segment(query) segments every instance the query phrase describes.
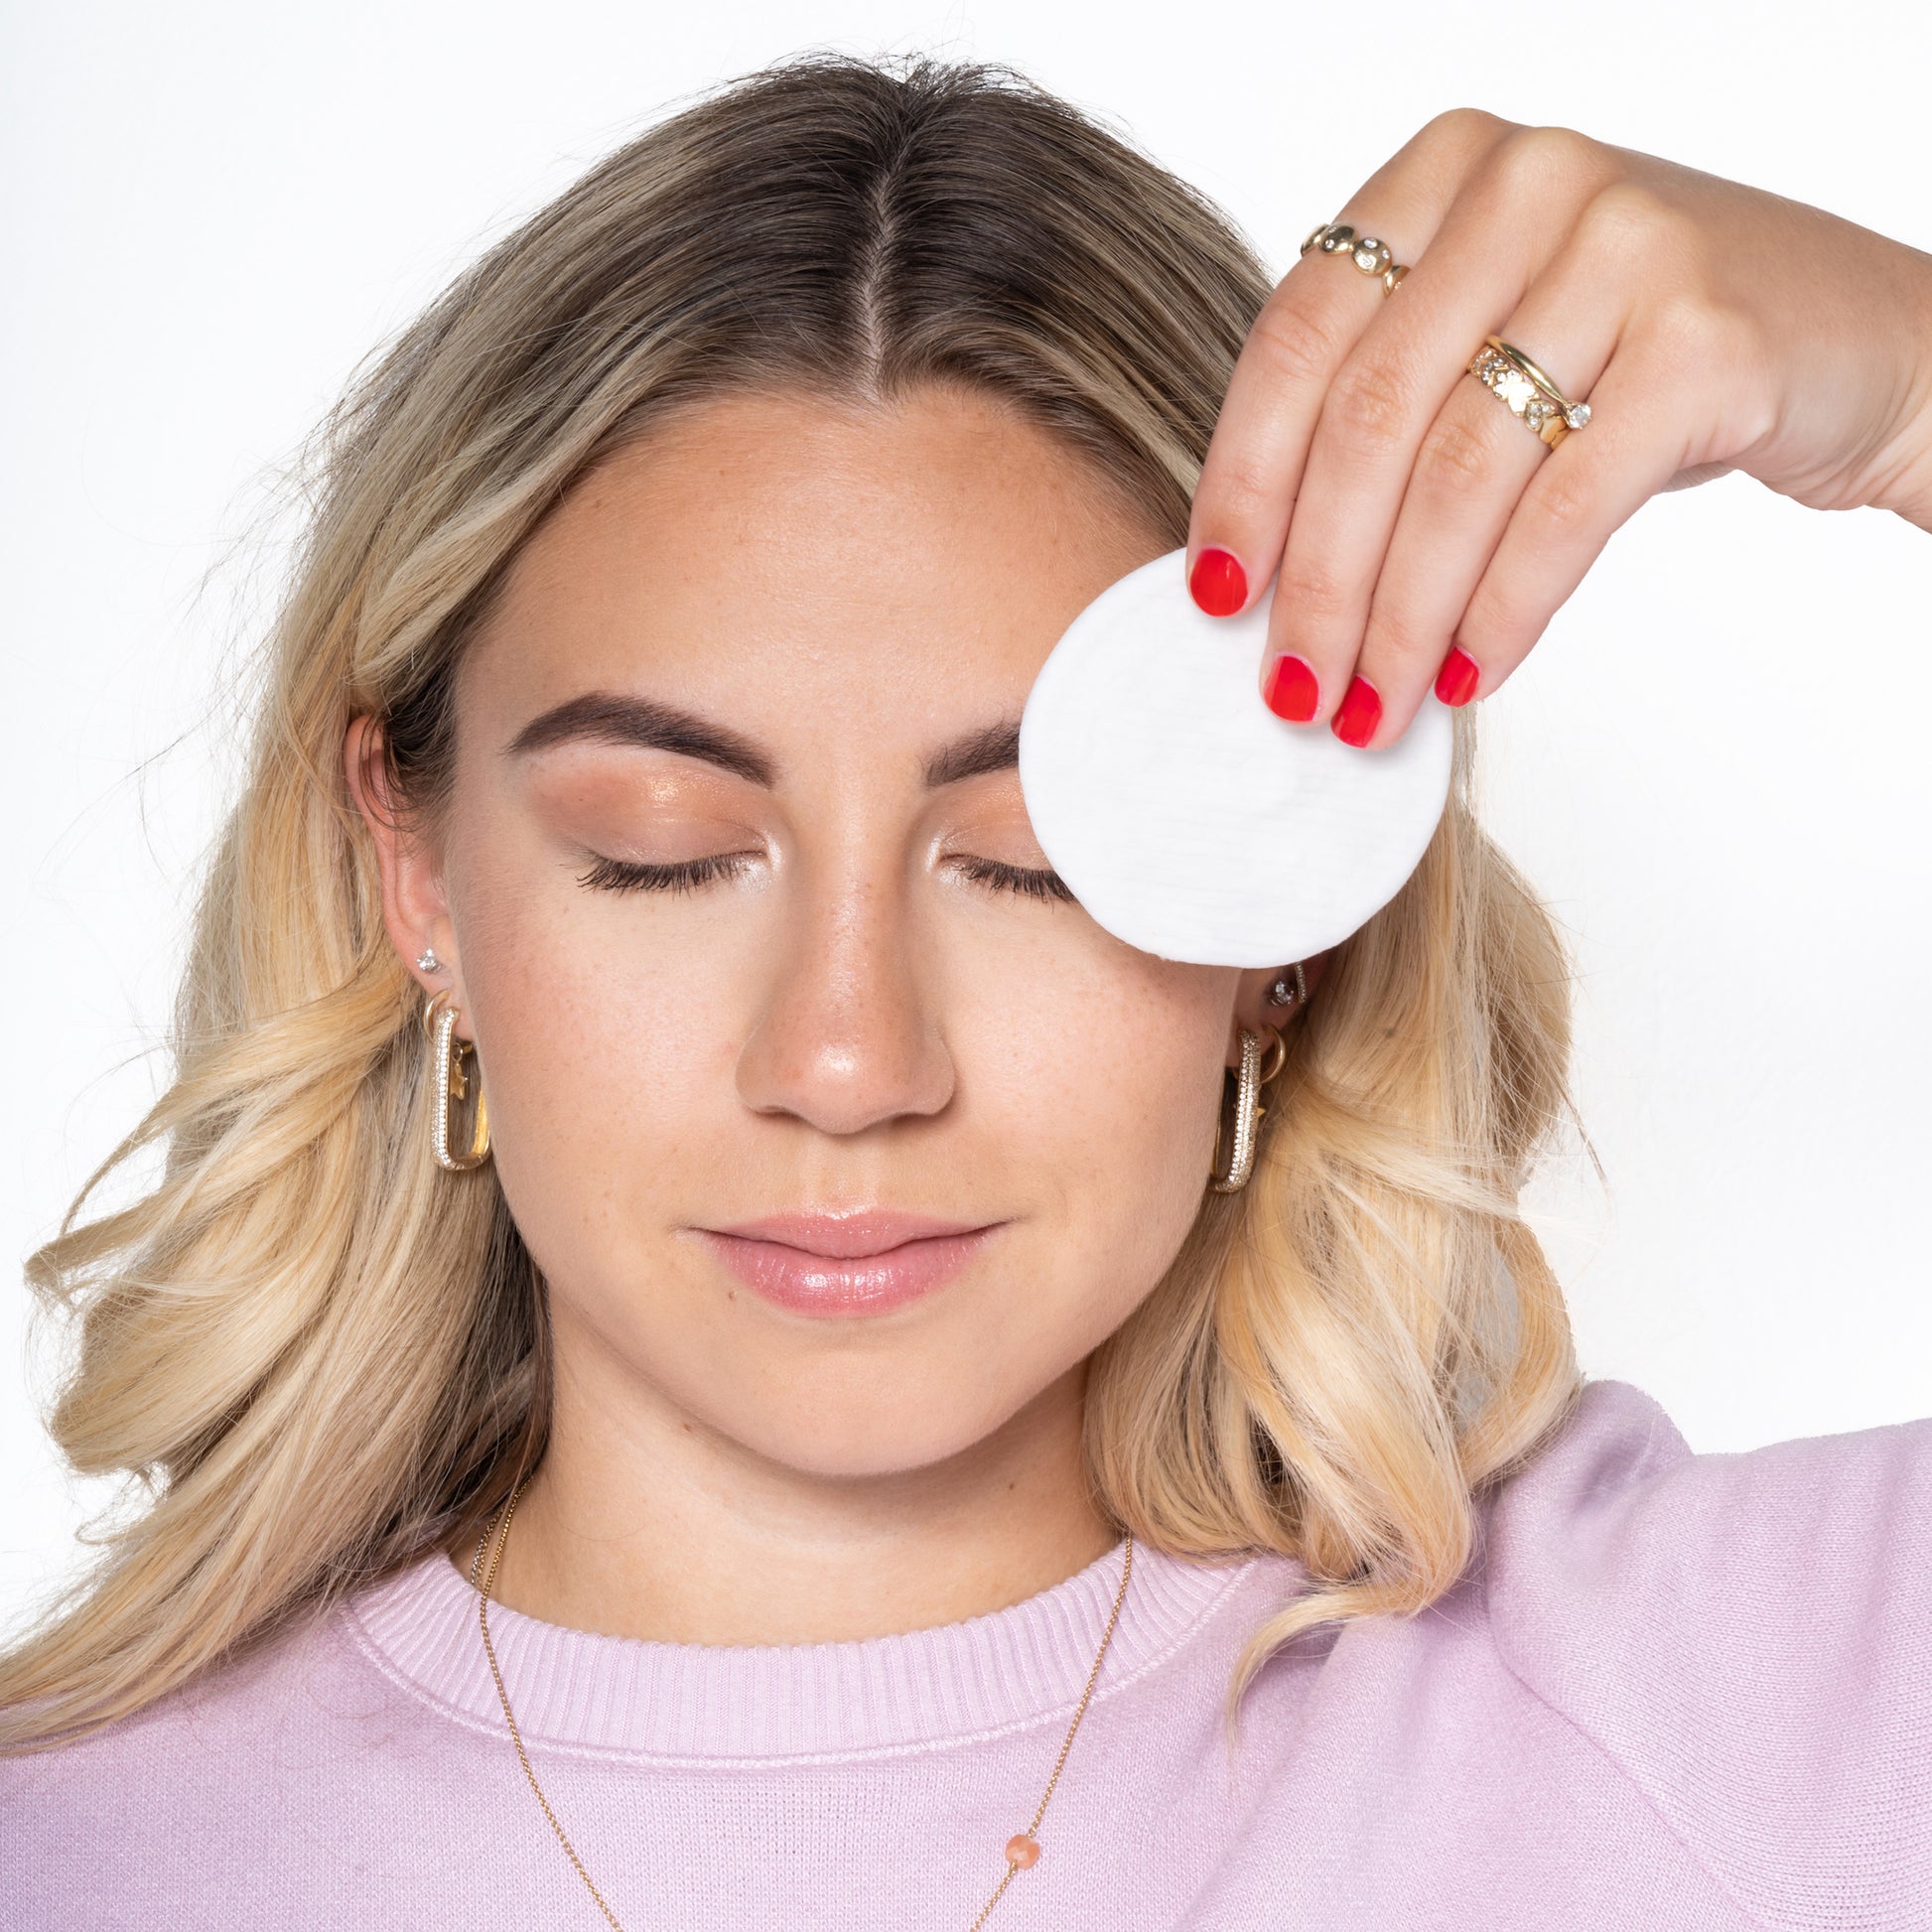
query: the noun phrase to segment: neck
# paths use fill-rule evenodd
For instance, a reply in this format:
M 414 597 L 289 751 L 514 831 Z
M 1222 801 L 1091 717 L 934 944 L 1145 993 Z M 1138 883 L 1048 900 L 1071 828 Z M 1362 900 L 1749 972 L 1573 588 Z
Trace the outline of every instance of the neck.
M 657 1641 L 714 1645 L 767 1645 L 849 1640 L 933 1627 L 1009 1606 L 1057 1584 L 1097 1559 L 1119 1540 L 1090 1497 L 1081 1439 L 1084 1362 L 968 1450 L 922 1469 L 834 1479 L 777 1466 L 630 1383 L 605 1380 L 590 1363 L 565 1361 L 560 1337 L 556 1405 L 546 1456 L 516 1502 L 490 1599 L 563 1627 Z M 448 1553 L 468 1577 L 477 1546 L 473 1538 Z

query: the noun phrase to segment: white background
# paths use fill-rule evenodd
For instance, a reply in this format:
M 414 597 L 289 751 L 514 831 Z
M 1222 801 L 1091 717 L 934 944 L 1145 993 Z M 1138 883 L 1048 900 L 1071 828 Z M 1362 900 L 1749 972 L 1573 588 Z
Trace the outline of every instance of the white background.
M 229 776 L 215 687 L 223 655 L 249 643 L 275 588 L 279 536 L 260 527 L 279 471 L 354 365 L 474 254 L 634 129 L 722 79 L 812 45 L 1006 61 L 1107 118 L 1227 207 L 1276 267 L 1432 114 L 1460 103 L 1575 128 L 1807 201 L 1921 248 L 1932 247 L 1925 86 L 1932 41 L 1923 7 L 1595 6 L 1354 5 L 810 4 L 671 8 L 594 0 L 396 0 L 296 9 L 210 0 L 68 0 L 9 10 L 0 27 L 1 529 L 5 542 L 0 982 L 8 1085 L 0 1119 L 0 1209 L 8 1251 L 0 1313 L 0 1621 L 72 1561 L 72 1531 L 107 1495 L 62 1477 L 36 1420 L 50 1363 L 29 1379 L 18 1260 L 49 1234 L 73 1189 L 155 1093 L 190 882 Z M 1491 823 L 1577 937 L 1581 1100 L 1611 1183 L 1605 1195 L 1576 1156 L 1547 1170 L 1534 1198 L 1572 1297 L 1584 1367 L 1651 1390 L 1701 1451 L 1932 1415 L 1932 1325 L 1921 1228 L 1928 1197 L 1926 936 L 1932 537 L 1880 512 L 1812 513 L 1735 477 L 1651 502 L 1615 539 L 1523 669 L 1484 709 Z

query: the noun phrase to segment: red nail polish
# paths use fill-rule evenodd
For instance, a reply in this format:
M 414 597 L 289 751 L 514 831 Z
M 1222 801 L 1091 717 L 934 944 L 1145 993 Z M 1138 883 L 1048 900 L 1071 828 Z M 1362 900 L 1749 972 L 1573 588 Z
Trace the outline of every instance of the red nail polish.
M 1379 695 L 1367 680 L 1355 674 L 1331 722 L 1331 729 L 1344 742 L 1357 748 L 1364 748 L 1373 736 L 1381 718 L 1383 706 Z
M 1216 546 L 1208 546 L 1199 553 L 1189 580 L 1189 591 L 1198 607 L 1206 614 L 1217 617 L 1233 615 L 1243 609 L 1247 596 L 1247 582 L 1243 566 L 1231 552 Z
M 1319 700 L 1318 683 L 1311 667 L 1298 655 L 1286 654 L 1277 658 L 1268 675 L 1264 695 L 1269 708 L 1279 717 L 1294 722 L 1308 722 L 1312 719 Z
M 1480 679 L 1480 668 L 1470 656 L 1458 646 L 1452 646 L 1442 663 L 1435 685 L 1435 694 L 1447 706 L 1459 706 L 1471 700 Z

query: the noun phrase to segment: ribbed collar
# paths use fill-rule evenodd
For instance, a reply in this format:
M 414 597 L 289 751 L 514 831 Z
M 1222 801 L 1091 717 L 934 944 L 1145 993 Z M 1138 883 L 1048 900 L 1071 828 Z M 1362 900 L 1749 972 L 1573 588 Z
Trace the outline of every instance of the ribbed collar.
M 1023 1724 L 1070 1717 L 1093 1661 L 1120 1581 L 1123 1545 L 1021 1603 L 942 1626 L 859 1640 L 751 1647 L 667 1643 L 592 1633 L 552 1624 L 491 1602 L 488 1628 L 518 1726 L 528 1739 L 715 1762 L 901 1749 L 986 1736 Z M 502 1728 L 501 1709 L 479 1631 L 477 1590 L 440 1549 L 349 1600 L 342 1612 L 361 1647 L 392 1676 L 455 1716 Z M 1205 1564 L 1162 1554 L 1137 1541 L 1127 1597 L 1093 1696 L 1096 1705 L 1172 1656 L 1265 1558 Z

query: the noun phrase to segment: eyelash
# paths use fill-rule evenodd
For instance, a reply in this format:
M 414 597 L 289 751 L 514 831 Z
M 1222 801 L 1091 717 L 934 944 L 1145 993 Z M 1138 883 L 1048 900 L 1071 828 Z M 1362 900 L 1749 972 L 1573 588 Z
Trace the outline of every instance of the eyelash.
M 690 892 L 721 877 L 733 877 L 741 873 L 749 855 L 722 853 L 665 866 L 601 859 L 578 880 L 581 885 L 599 890 Z M 958 862 L 965 875 L 977 883 L 1043 900 L 1072 902 L 1073 895 L 1053 871 L 1021 868 L 982 858 L 963 857 Z
M 976 882 L 1040 899 L 1071 902 L 1073 895 L 1053 871 L 1021 868 L 986 859 L 962 856 L 958 862 L 965 875 Z
M 678 893 L 693 891 L 719 877 L 738 876 L 749 855 L 719 854 L 671 864 L 634 863 L 603 858 L 579 878 L 579 883 L 590 888 L 615 891 L 660 891 Z

